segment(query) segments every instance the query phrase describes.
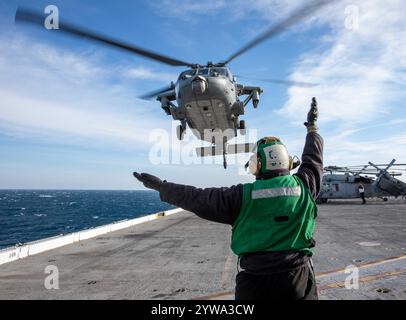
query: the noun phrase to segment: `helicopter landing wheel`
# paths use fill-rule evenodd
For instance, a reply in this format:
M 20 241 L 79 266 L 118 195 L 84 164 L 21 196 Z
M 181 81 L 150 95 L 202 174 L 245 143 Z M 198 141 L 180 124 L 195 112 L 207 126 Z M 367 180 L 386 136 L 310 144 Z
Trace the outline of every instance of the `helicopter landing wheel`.
M 226 157 L 227 151 L 227 137 L 223 137 L 223 165 L 224 169 L 227 169 L 227 161 Z
M 245 135 L 246 133 L 245 120 L 240 120 L 239 123 L 239 127 L 240 133 L 241 135 Z
M 177 130 L 176 131 L 178 140 L 183 140 L 185 133 L 186 130 L 185 129 L 182 125 L 178 125 L 177 128 Z

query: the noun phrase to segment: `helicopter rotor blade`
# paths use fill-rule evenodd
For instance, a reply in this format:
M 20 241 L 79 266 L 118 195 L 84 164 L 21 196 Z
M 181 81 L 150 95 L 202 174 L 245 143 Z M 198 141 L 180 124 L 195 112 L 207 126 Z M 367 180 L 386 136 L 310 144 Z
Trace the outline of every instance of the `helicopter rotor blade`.
M 307 82 L 297 81 L 284 80 L 276 79 L 271 79 L 257 78 L 253 78 L 244 76 L 236 75 L 237 78 L 249 79 L 250 80 L 259 81 L 263 82 L 272 83 L 289 86 L 294 86 L 308 88 L 315 87 L 319 85 L 320 84 Z
M 175 88 L 173 84 L 171 84 L 171 85 L 154 91 L 150 92 L 139 97 L 141 99 L 148 100 L 168 91 L 173 90 Z
M 389 164 L 376 164 L 375 166 L 379 167 L 383 166 L 381 167 L 385 167 Z M 347 166 L 350 168 L 359 167 L 364 167 L 361 165 L 355 165 L 351 166 Z M 406 166 L 406 164 L 396 164 L 396 163 L 391 166 Z M 370 166 L 369 164 L 368 167 Z
M 305 19 L 320 9 L 324 6 L 333 2 L 332 0 L 313 0 L 313 1 L 302 6 L 297 9 L 289 16 L 270 28 L 251 41 L 232 55 L 225 61 L 221 63 L 225 65 L 227 64 L 242 54 L 270 38 L 280 34 L 291 26 Z
M 59 23 L 59 28 L 52 31 L 59 31 L 69 35 L 78 37 L 104 44 L 113 47 L 135 54 L 166 64 L 173 66 L 192 66 L 193 64 L 184 61 L 171 58 L 145 49 L 123 42 L 101 34 L 67 23 Z M 45 29 L 44 22 L 45 24 L 45 14 L 40 12 L 25 8 L 18 8 L 15 17 L 15 23 L 24 23 L 34 25 Z

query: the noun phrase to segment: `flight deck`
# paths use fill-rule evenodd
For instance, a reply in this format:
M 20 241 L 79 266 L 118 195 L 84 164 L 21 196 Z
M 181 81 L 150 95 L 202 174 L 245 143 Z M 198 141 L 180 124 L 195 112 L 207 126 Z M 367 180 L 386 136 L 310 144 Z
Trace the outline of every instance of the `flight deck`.
M 237 269 L 237 259 L 230 249 L 231 227 L 200 219 L 190 212 L 180 212 L 85 240 L 0 265 L 0 299 L 232 299 Z M 406 299 L 406 199 L 390 199 L 387 203 L 380 200 L 369 200 L 365 206 L 358 199 L 349 201 L 336 200 L 319 206 L 315 238 L 316 242 L 314 261 L 320 299 Z M 50 265 L 56 266 L 59 273 L 59 289 L 46 289 L 44 283 L 46 277 L 45 268 Z M 359 274 L 358 289 L 347 289 L 345 285 L 347 276 L 355 275 L 354 270 Z

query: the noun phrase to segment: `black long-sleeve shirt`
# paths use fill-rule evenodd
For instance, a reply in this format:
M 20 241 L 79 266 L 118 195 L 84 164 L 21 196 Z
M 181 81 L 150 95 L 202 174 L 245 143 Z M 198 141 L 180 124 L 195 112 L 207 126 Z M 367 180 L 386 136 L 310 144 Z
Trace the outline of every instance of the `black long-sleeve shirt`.
M 242 206 L 243 192 L 243 185 L 240 184 L 229 187 L 215 188 L 207 188 L 203 189 L 190 186 L 171 183 L 163 183 L 160 189 L 160 194 L 161 200 L 192 212 L 202 218 L 221 223 L 233 225 L 239 214 Z M 320 191 L 323 171 L 323 138 L 317 133 L 309 133 L 306 138 L 306 142 L 302 156 L 302 162 L 296 174 L 305 184 L 309 189 L 315 199 Z
M 207 188 L 203 189 L 190 186 L 165 182 L 161 185 L 160 192 L 161 200 L 177 206 L 194 213 L 198 216 L 205 219 L 226 224 L 233 225 L 241 211 L 243 195 L 243 185 L 240 184 L 229 187 L 217 188 Z M 307 133 L 306 140 L 302 156 L 302 162 L 296 174 L 305 184 L 309 189 L 315 200 L 320 191 L 323 172 L 323 138 L 317 133 Z M 245 255 L 241 260 L 241 267 L 247 272 L 258 274 L 265 274 L 296 267 L 306 262 L 309 259 L 301 252 L 272 252 L 268 253 L 256 253 Z

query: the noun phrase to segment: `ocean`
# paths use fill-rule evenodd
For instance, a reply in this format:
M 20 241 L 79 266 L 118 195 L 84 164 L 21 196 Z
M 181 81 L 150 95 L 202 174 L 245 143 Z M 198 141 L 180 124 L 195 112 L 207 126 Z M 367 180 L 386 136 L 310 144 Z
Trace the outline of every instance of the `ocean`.
M 152 191 L 94 191 L 60 190 L 0 190 L 0 250 L 20 243 L 24 243 L 58 235 L 70 233 L 95 227 L 126 219 L 131 219 L 173 208 L 175 207 L 160 201 L 158 192 Z

